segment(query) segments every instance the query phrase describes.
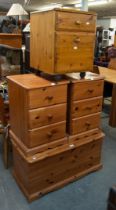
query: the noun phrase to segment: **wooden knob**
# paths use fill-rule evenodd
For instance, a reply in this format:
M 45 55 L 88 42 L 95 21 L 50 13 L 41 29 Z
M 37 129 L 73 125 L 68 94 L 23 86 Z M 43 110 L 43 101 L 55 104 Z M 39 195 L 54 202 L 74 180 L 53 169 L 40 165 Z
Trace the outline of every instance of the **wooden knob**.
M 76 25 L 80 25 L 82 23 L 78 20 L 76 21 L 75 22 Z
M 78 38 L 74 39 L 75 44 L 76 43 L 79 43 L 80 42 L 80 38 Z
M 93 93 L 94 90 L 92 89 L 88 89 L 89 94 L 90 93 Z
M 39 119 L 41 117 L 37 116 L 36 115 L 35 119 Z
M 88 126 L 90 126 L 92 124 L 89 122 L 84 123 Z
M 52 100 L 53 98 L 53 96 L 47 96 L 48 101 L 49 100 Z
M 52 136 L 52 132 L 48 132 L 47 135 L 50 139 Z
M 50 120 L 54 117 L 53 116 L 49 114 L 48 117 L 49 121 Z
M 75 111 L 78 111 L 78 107 L 75 107 Z

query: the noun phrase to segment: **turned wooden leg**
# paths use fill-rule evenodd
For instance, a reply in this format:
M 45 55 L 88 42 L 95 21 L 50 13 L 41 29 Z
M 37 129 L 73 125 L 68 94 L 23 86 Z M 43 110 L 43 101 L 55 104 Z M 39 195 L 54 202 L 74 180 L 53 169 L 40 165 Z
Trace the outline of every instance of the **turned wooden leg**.
M 110 114 L 109 125 L 112 127 L 116 127 L 116 84 L 113 84 L 112 97 L 111 109 Z

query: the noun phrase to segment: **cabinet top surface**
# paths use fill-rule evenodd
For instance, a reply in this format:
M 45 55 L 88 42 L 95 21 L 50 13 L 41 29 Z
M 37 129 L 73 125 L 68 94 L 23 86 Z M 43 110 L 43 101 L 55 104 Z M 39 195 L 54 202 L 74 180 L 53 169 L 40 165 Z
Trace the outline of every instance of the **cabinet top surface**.
M 80 77 L 80 73 L 69 73 L 65 75 L 69 78 L 70 82 L 71 81 L 74 83 L 78 82 L 89 81 L 93 81 L 97 80 L 104 79 L 104 76 L 99 75 L 91 72 L 85 72 L 85 74 L 84 78 L 82 78 Z
M 65 80 L 58 82 L 50 81 L 42 78 L 33 74 L 24 74 L 22 75 L 17 75 L 9 76 L 7 77 L 8 81 L 11 81 L 21 86 L 26 89 L 33 89 L 47 87 L 58 85 L 66 84 L 69 82 Z
M 65 12 L 69 12 L 81 14 L 95 15 L 98 15 L 94 12 L 92 12 L 82 11 L 75 8 L 76 9 L 70 8 L 54 8 L 56 9 L 52 9 L 41 11 L 39 11 L 31 12 L 31 14 L 41 13 L 45 12 L 54 11 Z

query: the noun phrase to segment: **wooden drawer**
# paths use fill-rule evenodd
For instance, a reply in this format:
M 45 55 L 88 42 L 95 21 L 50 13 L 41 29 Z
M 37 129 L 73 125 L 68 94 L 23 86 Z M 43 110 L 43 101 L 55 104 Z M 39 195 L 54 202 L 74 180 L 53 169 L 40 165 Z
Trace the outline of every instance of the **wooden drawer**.
M 83 116 L 88 115 L 99 112 L 102 110 L 102 102 L 103 98 L 101 97 L 95 97 L 97 98 L 87 99 L 88 100 L 73 101 L 72 104 L 71 114 L 71 118 L 75 118 Z
M 87 81 L 73 84 L 72 91 L 72 100 L 77 100 L 86 99 L 99 96 L 102 96 L 103 94 L 104 81 L 102 80 L 98 80 L 94 81 Z
M 93 67 L 93 57 L 94 43 L 95 39 L 94 34 L 82 33 L 61 32 L 57 32 L 56 35 L 56 46 L 55 65 L 55 71 L 58 72 L 72 72 L 72 71 L 76 72 L 78 68 L 78 71 L 88 71 L 86 70 L 92 71 Z
M 29 129 L 37 128 L 43 126 L 48 125 L 54 123 L 60 122 L 62 121 L 66 121 L 66 103 L 64 104 L 60 104 L 52 106 L 36 109 L 30 110 L 28 111 L 28 115 L 29 121 L 28 119 L 29 125 Z
M 78 31 L 95 32 L 96 16 L 95 16 L 88 14 L 79 14 L 75 12 L 76 13 L 62 12 L 57 12 L 56 15 L 56 30 L 61 29 L 61 30 Z
M 64 103 L 67 101 L 67 85 L 54 85 L 56 86 L 42 88 L 33 90 L 30 90 L 28 93 L 28 108 L 31 109 L 42 107 L 49 106 L 57 104 Z
M 99 128 L 100 124 L 100 113 L 96 114 L 90 115 L 83 117 L 77 118 L 72 120 L 70 124 L 70 134 L 72 135 L 87 131 L 95 128 Z
M 29 141 L 29 145 L 27 146 L 32 147 L 33 147 L 49 143 L 58 139 L 63 138 L 66 136 L 66 123 L 64 120 L 63 122 L 57 123 L 47 126 L 42 127 L 37 129 L 35 129 L 28 131 Z
M 61 147 L 57 147 L 48 151 L 43 152 L 29 157 L 25 157 L 19 149 L 13 145 L 14 167 L 15 177 L 19 185 L 24 193 L 30 201 L 36 198 L 40 197 L 46 193 L 52 191 L 69 183 L 84 175 L 94 171 L 101 168 L 101 154 L 102 138 L 96 137 L 82 143 L 79 141 L 74 143 L 73 147 L 70 145 L 62 145 Z
M 103 138 L 105 136 L 103 132 L 99 129 L 97 128 L 98 129 L 93 129 L 86 132 L 84 132 L 74 135 L 70 135 L 68 136 L 68 140 L 70 145 L 74 144 L 78 141 L 82 143 L 80 144 L 84 144 L 88 139 L 89 142 L 90 139 L 93 140 L 96 138 Z
M 63 138 L 59 139 L 58 139 L 55 141 L 53 141 L 49 143 L 39 146 L 33 147 L 34 148 L 29 148 L 15 135 L 12 131 L 11 129 L 10 131 L 10 135 L 12 144 L 16 146 L 23 152 L 26 157 L 28 157 L 44 151 L 49 151 L 53 149 L 54 148 L 59 147 L 68 143 L 69 141 L 68 142 L 68 138 L 67 136 Z

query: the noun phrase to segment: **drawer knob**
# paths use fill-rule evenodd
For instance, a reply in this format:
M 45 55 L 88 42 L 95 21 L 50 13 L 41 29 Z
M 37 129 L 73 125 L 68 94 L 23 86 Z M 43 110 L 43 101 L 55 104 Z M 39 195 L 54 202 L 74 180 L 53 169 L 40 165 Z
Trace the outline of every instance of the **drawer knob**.
M 94 90 L 92 89 L 88 89 L 89 94 L 90 93 L 93 93 Z
M 89 122 L 84 123 L 87 125 L 85 126 L 90 126 L 92 124 Z
M 37 116 L 34 118 L 38 120 L 38 119 L 41 117 Z
M 53 98 L 53 96 L 47 96 L 48 101 L 49 100 L 52 100 Z
M 75 111 L 78 111 L 78 107 L 75 107 Z
M 52 136 L 52 132 L 48 132 L 47 135 L 50 139 Z
M 78 19 L 77 21 L 75 21 L 76 26 L 77 25 L 81 25 L 81 23 Z
M 53 116 L 49 114 L 48 117 L 49 121 L 50 120 L 54 117 Z
M 80 38 L 76 38 L 74 41 L 74 43 L 79 43 L 80 42 Z

